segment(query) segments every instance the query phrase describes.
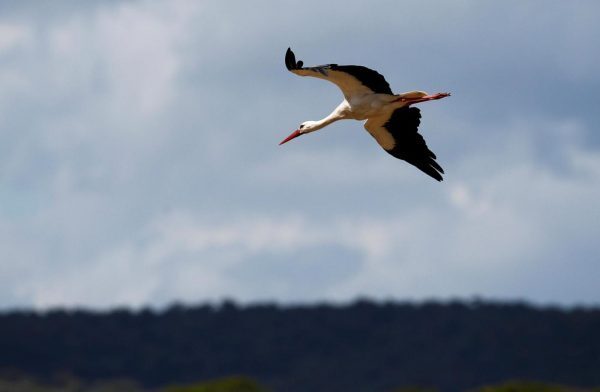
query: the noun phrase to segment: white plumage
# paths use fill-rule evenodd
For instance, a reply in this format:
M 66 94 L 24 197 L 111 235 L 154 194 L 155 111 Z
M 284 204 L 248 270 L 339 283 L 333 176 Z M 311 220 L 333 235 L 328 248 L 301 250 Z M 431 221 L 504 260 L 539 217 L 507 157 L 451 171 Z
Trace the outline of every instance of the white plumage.
M 311 67 L 303 67 L 303 61 L 296 61 L 294 53 L 288 48 L 285 59 L 285 63 L 288 70 L 300 76 L 310 76 L 326 80 L 337 85 L 344 95 L 344 100 L 331 114 L 321 120 L 303 122 L 300 127 L 279 144 L 285 143 L 299 136 L 316 131 L 336 121 L 344 119 L 367 120 L 364 125 L 366 130 L 373 136 L 380 146 L 390 154 L 415 166 L 438 181 L 442 181 L 443 170 L 435 160 L 436 156 L 428 148 L 423 138 L 418 132 L 421 117 L 419 109 L 409 106 L 416 103 L 439 99 L 449 96 L 449 92 L 430 95 L 421 91 L 414 91 L 394 95 L 384 77 L 377 72 L 363 66 L 330 64 Z

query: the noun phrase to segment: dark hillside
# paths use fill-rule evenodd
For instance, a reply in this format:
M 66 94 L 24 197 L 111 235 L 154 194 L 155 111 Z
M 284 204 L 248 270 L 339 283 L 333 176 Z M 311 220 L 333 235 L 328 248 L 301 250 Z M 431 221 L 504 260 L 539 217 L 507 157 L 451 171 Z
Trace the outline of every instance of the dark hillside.
M 579 386 L 600 386 L 600 310 L 572 309 L 540 309 L 518 304 L 469 303 L 383 304 L 361 301 L 347 306 L 292 306 L 258 305 L 243 307 L 228 302 L 221 306 L 173 307 L 163 312 L 117 310 L 106 313 L 82 311 L 52 311 L 45 313 L 13 312 L 0 315 L 0 371 L 19 371 L 41 378 L 67 373 L 86 380 L 129 378 L 149 387 L 241 374 L 251 377 L 274 390 L 287 392 L 386 391 L 405 385 L 433 387 L 449 391 L 463 390 L 510 379 L 528 379 Z

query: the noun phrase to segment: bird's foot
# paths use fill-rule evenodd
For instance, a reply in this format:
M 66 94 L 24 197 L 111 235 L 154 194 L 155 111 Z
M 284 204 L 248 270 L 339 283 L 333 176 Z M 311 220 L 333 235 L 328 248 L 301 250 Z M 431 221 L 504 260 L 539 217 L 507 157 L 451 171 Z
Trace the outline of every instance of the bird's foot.
M 437 94 L 430 95 L 423 97 L 423 99 L 432 100 L 436 100 L 441 99 L 447 97 L 451 95 L 450 93 L 435 93 Z
M 450 93 L 435 93 L 437 94 L 423 96 L 418 98 L 402 98 L 397 101 L 404 102 L 406 102 L 408 106 L 409 105 L 433 100 L 438 100 L 447 97 L 451 95 Z

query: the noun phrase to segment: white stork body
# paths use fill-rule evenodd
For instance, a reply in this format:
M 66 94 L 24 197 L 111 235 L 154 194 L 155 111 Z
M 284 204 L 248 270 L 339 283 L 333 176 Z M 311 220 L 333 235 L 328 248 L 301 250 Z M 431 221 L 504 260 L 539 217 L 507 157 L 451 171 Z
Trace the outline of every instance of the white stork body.
M 388 153 L 415 166 L 438 181 L 442 180 L 443 169 L 435 162 L 436 156 L 427 147 L 422 137 L 418 132 L 420 117 L 420 109 L 408 107 L 412 104 L 442 98 L 451 95 L 446 93 L 431 95 L 421 91 L 414 91 L 397 95 L 393 93 L 382 75 L 366 67 L 351 65 L 342 66 L 331 64 L 312 67 L 303 67 L 302 61 L 297 62 L 292 51 L 288 48 L 285 59 L 287 69 L 298 75 L 315 77 L 327 80 L 337 85 L 341 90 L 345 99 L 329 116 L 317 121 L 307 121 L 279 144 L 285 143 L 294 138 L 304 134 L 316 131 L 336 121 L 344 119 L 367 120 L 363 126 Z

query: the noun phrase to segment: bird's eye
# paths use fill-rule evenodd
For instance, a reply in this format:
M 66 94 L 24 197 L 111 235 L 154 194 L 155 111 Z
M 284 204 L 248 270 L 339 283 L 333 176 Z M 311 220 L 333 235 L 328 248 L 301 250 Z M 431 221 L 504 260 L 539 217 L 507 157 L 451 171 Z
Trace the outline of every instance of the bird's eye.
M 303 129 L 304 125 L 302 123 L 302 126 L 301 124 L 299 128 L 302 129 Z

